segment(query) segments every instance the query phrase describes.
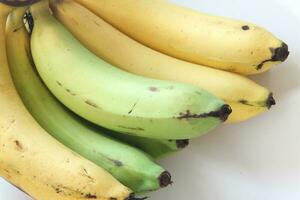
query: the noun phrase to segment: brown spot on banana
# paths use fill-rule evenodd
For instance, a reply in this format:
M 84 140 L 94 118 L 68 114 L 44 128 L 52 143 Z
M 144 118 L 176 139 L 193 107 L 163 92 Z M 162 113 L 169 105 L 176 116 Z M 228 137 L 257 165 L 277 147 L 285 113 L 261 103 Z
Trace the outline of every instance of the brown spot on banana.
M 56 81 L 57 84 L 62 87 L 62 83 L 58 81 Z
M 59 194 L 60 193 L 63 191 L 59 188 L 54 188 L 55 192 Z
M 86 169 L 84 167 L 83 169 L 84 173 L 82 175 L 88 178 L 91 182 L 95 182 L 95 179 L 89 175 Z
M 98 105 L 92 101 L 91 100 L 87 100 L 84 102 L 90 106 L 95 107 L 93 108 L 98 108 Z
M 89 193 L 85 195 L 85 198 L 88 199 L 97 199 L 97 196 L 95 195 L 93 195 Z
M 238 101 L 240 103 L 244 105 L 251 106 L 255 106 L 251 104 L 246 100 L 242 99 Z
M 87 170 L 84 168 L 83 167 L 83 171 L 87 174 L 88 174 Z
M 153 92 L 157 92 L 158 90 L 158 88 L 156 87 L 149 87 L 149 90 Z
M 250 27 L 248 25 L 244 25 L 240 28 L 243 28 L 241 29 L 245 31 L 250 30 Z
M 128 113 L 129 114 L 131 114 L 133 111 L 138 102 L 137 100 L 136 104 L 135 102 L 131 109 Z
M 19 140 L 15 140 L 14 142 L 18 151 L 24 151 L 24 149 L 23 145 Z
M 66 91 L 73 96 L 76 96 L 76 93 L 72 92 L 70 89 L 66 88 L 65 89 Z
M 123 166 L 123 163 L 121 161 L 115 160 L 114 161 L 115 166 L 119 167 Z

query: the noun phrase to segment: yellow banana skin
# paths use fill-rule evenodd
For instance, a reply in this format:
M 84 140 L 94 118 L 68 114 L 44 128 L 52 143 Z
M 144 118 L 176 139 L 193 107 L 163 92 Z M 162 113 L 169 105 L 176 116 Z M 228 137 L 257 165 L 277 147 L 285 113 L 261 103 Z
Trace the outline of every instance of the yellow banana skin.
M 114 26 L 131 37 L 144 44 L 152 48 L 177 58 L 191 62 L 246 75 L 261 73 L 269 69 L 274 65 L 285 60 L 288 55 L 288 49 L 287 45 L 278 39 L 269 32 L 262 28 L 254 24 L 206 14 L 197 12 L 193 10 L 178 6 L 168 1 L 156 0 L 103 0 L 99 1 L 91 0 L 75 0 L 85 6 Z
M 71 151 L 58 142 L 42 129 L 29 113 L 26 109 L 18 95 L 11 78 L 7 61 L 5 41 L 5 24 L 7 15 L 12 9 L 0 3 L 0 59 L 1 63 L 0 68 L 0 105 L 1 109 L 0 116 L 0 175 L 7 180 L 23 190 L 37 200 L 81 200 L 91 198 L 101 200 L 109 200 L 113 198 L 120 200 L 126 200 L 130 195 L 131 191 L 113 178 L 112 176 L 102 169 Z M 14 11 L 10 17 L 18 17 L 22 23 L 24 9 Z
M 151 49 L 141 44 L 130 38 L 85 8 L 73 1 L 65 0 L 51 0 L 51 8 L 54 14 L 73 34 L 79 40 L 90 50 L 100 57 L 120 68 L 130 72 L 152 78 L 175 81 L 192 84 L 210 92 L 222 99 L 231 106 L 233 112 L 227 121 L 232 123 L 246 120 L 259 114 L 267 111 L 275 102 L 271 94 L 267 89 L 240 75 L 198 65 L 183 61 L 166 55 Z

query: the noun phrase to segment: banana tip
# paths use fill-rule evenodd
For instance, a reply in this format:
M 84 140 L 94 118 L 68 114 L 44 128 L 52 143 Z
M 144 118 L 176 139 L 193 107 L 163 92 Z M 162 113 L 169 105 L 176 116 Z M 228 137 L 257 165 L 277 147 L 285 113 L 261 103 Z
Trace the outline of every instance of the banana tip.
M 219 117 L 222 121 L 226 121 L 231 113 L 232 113 L 232 111 L 231 107 L 227 104 L 226 104 L 224 105 L 223 105 L 219 111 Z
M 270 93 L 266 102 L 266 105 L 269 110 L 273 105 L 276 105 L 276 102 L 274 98 L 272 93 Z
M 178 140 L 177 139 L 176 144 L 179 149 L 182 149 L 188 146 L 189 144 L 189 140 L 188 139 L 184 139 L 182 140 Z
M 272 61 L 279 61 L 283 62 L 288 58 L 290 51 L 289 53 L 288 45 L 286 43 L 282 42 L 282 45 L 274 50 L 274 53 L 272 57 Z
M 171 175 L 168 171 L 164 171 L 158 178 L 159 182 L 161 188 L 165 187 L 173 183 L 171 179 Z

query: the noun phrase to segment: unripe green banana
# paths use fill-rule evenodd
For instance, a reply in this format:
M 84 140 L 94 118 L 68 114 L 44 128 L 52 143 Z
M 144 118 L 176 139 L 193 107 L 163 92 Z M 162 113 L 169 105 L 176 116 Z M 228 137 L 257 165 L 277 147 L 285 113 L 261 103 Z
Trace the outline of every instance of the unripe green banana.
M 146 78 L 128 73 L 117 68 L 107 63 L 93 54 L 75 39 L 67 29 L 54 18 L 48 11 L 48 4 L 46 9 L 41 3 L 31 8 L 34 19 L 34 27 L 31 42 L 31 49 L 36 67 L 44 82 L 55 96 L 64 104 L 73 111 L 86 119 L 104 127 L 117 131 L 139 136 L 160 139 L 187 139 L 196 137 L 208 132 L 219 125 L 222 121 L 226 120 L 231 111 L 230 107 L 221 100 L 209 93 L 194 86 L 167 81 L 163 81 Z
M 45 130 L 62 143 L 86 158 L 105 169 L 121 182 L 136 192 L 142 192 L 155 190 L 161 187 L 167 186 L 171 182 L 170 178 L 170 174 L 157 164 L 145 153 L 135 148 L 117 141 L 107 136 L 104 136 L 100 129 L 80 118 L 66 108 L 48 91 L 46 87 L 39 78 L 35 70 L 30 53 L 30 46 L 29 37 L 24 26 L 22 26 L 22 20 L 16 18 L 10 17 L 6 32 L 7 40 L 7 49 L 11 73 L 16 87 L 24 103 L 33 116 Z M 110 130 L 105 132 L 110 135 Z
M 110 135 L 120 140 L 138 148 L 144 151 L 156 159 L 160 159 L 168 155 L 176 152 L 181 150 L 190 144 L 188 139 L 184 140 L 162 140 L 147 138 L 116 133 L 114 132 L 110 132 Z

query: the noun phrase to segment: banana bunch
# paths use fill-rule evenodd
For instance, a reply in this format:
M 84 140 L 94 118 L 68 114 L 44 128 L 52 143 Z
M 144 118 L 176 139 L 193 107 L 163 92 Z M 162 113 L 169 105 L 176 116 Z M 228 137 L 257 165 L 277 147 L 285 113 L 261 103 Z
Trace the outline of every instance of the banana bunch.
M 159 164 L 157 160 L 185 148 L 189 144 L 189 140 L 207 133 L 225 122 L 233 123 L 247 120 L 268 110 L 275 102 L 272 92 L 243 76 L 267 71 L 274 64 L 285 61 L 289 54 L 287 45 L 262 28 L 249 23 L 203 14 L 177 6 L 165 0 L 103 0 L 99 1 L 87 0 L 42 0 L 18 1 L 5 0 L 0 2 L 0 145 L 0 176 L 17 186 L 34 198 L 40 200 L 74 200 L 87 199 L 110 200 L 133 200 L 144 199 L 136 196 L 168 186 L 172 183 L 171 174 Z

